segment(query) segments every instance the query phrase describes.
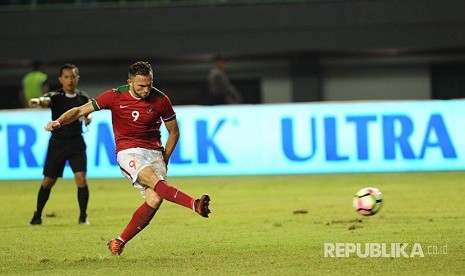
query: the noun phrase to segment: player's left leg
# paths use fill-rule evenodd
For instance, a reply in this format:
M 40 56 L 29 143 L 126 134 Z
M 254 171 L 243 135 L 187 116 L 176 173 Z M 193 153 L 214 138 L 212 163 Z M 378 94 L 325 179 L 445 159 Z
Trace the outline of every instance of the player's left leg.
M 122 252 L 126 243 L 128 242 L 148 225 L 153 218 L 162 202 L 163 202 L 164 196 L 169 200 L 189 208 L 196 210 L 196 200 L 174 187 L 168 185 L 161 175 L 156 173 L 151 166 L 146 166 L 140 170 L 137 177 L 137 182 L 141 184 L 145 182 L 150 183 L 157 183 L 156 185 L 152 184 L 152 186 L 142 184 L 145 188 L 145 201 L 134 213 L 127 226 L 117 238 L 110 241 L 108 245 L 112 255 L 120 255 Z M 157 192 L 156 187 L 159 187 Z M 125 171 L 128 170 L 121 168 Z
M 143 173 L 149 172 L 147 183 L 154 183 L 155 185 L 153 188 L 158 195 L 167 200 L 193 210 L 203 217 L 208 218 L 210 211 L 209 207 L 210 201 L 210 197 L 206 194 L 202 195 L 200 199 L 195 199 L 189 195 L 183 192 L 176 187 L 169 185 L 166 179 L 166 174 L 167 166 L 162 158 L 157 158 L 152 162 L 151 166 L 155 173 L 156 178 L 155 180 L 152 173 L 150 176 L 150 171 L 144 171 Z M 144 177 L 141 174 L 140 177 Z
M 156 193 L 162 197 L 162 198 L 174 203 L 184 206 L 193 210 L 202 216 L 208 218 L 208 215 L 210 212 L 209 208 L 210 198 L 209 196 L 205 194 L 199 199 L 195 199 L 177 188 L 168 184 L 166 180 L 158 180 L 155 185 L 154 189 Z
M 75 181 L 77 185 L 77 195 L 80 212 L 79 220 L 79 224 L 86 225 L 90 224 L 87 218 L 87 209 L 89 198 L 89 191 L 87 183 L 86 172 L 75 172 L 74 175 Z
M 140 149 L 136 150 L 119 151 L 117 158 L 118 163 L 124 175 L 134 183 L 133 186 L 138 186 L 149 187 L 157 193 L 162 198 L 193 210 L 205 217 L 208 217 L 208 213 L 209 197 L 205 194 L 201 199 L 197 200 L 174 186 L 169 185 L 166 179 L 166 164 L 164 163 L 163 156 L 161 151 L 153 150 Z M 200 209 L 204 210 L 200 213 L 199 213 Z
M 83 139 L 76 139 L 71 145 L 71 143 L 67 145 L 69 154 L 68 158 L 69 162 L 71 168 L 74 173 L 74 177 L 77 188 L 77 196 L 79 207 L 80 213 L 78 223 L 82 225 L 88 225 L 89 223 L 87 216 L 87 209 L 89 198 L 89 192 L 86 173 L 87 169 L 87 158 L 85 149 L 86 149 Z
M 169 185 L 162 174 L 153 170 L 157 168 L 156 165 L 152 165 L 141 170 L 138 175 L 138 180 L 137 182 L 149 187 L 154 191 L 162 198 L 190 209 L 194 210 L 195 206 L 195 199 L 174 186 Z

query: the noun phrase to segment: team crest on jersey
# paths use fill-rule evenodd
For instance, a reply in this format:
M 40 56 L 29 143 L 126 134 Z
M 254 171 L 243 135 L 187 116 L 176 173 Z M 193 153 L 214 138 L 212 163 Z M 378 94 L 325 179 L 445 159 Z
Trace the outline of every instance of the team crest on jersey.
M 151 114 L 152 112 L 153 114 L 153 109 L 149 107 L 149 108 L 146 109 L 147 113 Z

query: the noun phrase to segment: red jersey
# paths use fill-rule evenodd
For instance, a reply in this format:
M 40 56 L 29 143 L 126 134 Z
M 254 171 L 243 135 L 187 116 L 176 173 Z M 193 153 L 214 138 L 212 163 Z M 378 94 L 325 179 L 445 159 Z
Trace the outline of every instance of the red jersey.
M 160 132 L 160 128 L 162 121 L 169 121 L 175 119 L 176 115 L 172 105 L 168 97 L 158 89 L 152 87 L 149 96 L 145 99 L 136 98 L 131 95 L 129 91 L 129 85 L 125 85 L 115 89 L 109 90 L 101 94 L 97 97 L 91 100 L 93 106 L 96 112 L 102 109 L 110 109 L 112 116 L 112 122 L 116 145 L 116 153 L 122 150 L 132 148 L 163 149 Z

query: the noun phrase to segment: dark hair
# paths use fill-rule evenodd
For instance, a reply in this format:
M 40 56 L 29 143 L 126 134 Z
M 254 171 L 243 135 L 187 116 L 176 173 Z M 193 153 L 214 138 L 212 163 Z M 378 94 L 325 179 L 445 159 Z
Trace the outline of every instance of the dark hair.
M 148 76 L 153 73 L 152 67 L 150 63 L 143 61 L 138 61 L 131 65 L 128 70 L 128 77 L 131 78 L 135 77 L 137 75 Z
M 59 72 L 59 76 L 61 76 L 62 75 L 64 70 L 68 69 L 72 70 L 75 69 L 77 75 L 79 75 L 79 71 L 77 66 L 73 64 L 69 63 L 67 63 L 60 67 Z

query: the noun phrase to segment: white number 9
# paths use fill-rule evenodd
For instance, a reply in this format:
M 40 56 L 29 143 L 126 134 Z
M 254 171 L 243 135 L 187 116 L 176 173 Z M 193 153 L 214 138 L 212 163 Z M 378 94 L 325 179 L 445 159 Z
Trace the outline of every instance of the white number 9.
M 137 111 L 133 111 L 131 114 L 133 117 L 134 118 L 133 121 L 137 121 L 137 120 L 139 117 L 139 112 Z

